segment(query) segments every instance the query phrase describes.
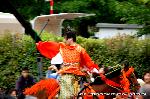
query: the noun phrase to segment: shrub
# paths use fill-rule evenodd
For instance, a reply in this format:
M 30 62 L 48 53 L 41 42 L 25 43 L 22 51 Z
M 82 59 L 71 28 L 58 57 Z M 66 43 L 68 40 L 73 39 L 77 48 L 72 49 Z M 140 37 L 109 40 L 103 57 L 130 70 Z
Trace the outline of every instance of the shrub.
M 126 36 L 120 36 L 110 39 L 89 39 L 81 37 L 77 37 L 77 43 L 78 43 L 85 48 L 93 60 L 98 64 L 103 64 L 107 66 L 113 66 L 117 64 L 119 64 L 124 60 L 129 60 L 130 64 L 130 65 L 134 66 L 139 75 L 141 76 L 144 70 L 150 69 L 149 65 L 150 63 L 150 39 L 140 40 L 136 38 L 134 38 Z M 37 55 L 36 53 L 37 53 L 34 41 L 29 37 L 31 36 L 24 35 L 20 37 L 19 35 L 15 35 L 7 34 L 0 38 L 0 87 L 7 88 L 11 88 L 15 86 L 15 82 L 19 76 L 21 68 L 27 66 L 30 68 L 31 72 L 37 80 L 38 76 L 38 71 L 36 59 Z M 63 37 L 58 37 L 47 33 L 43 33 L 41 37 L 44 41 L 45 41 L 49 40 L 58 42 L 63 41 Z M 43 74 L 47 69 L 47 68 L 50 64 L 49 60 L 45 58 L 43 58 Z

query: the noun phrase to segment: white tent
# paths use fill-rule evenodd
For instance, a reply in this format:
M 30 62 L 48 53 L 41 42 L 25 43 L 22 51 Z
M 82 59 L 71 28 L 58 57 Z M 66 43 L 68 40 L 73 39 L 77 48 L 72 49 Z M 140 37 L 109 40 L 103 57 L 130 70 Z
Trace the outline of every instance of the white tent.
M 34 29 L 39 32 L 40 30 L 41 32 L 41 30 L 47 21 L 49 20 L 48 24 L 47 25 L 44 30 L 47 32 L 53 33 L 57 35 L 61 36 L 62 32 L 62 24 L 64 20 L 72 20 L 76 18 L 86 17 L 90 16 L 94 16 L 95 14 L 78 13 L 59 13 L 59 14 L 43 15 L 35 17 L 32 24 L 33 28 Z
M 24 33 L 24 29 L 20 23 L 18 21 L 13 14 L 0 12 L 0 34 L 9 33 L 14 33 L 12 34 L 17 33 Z

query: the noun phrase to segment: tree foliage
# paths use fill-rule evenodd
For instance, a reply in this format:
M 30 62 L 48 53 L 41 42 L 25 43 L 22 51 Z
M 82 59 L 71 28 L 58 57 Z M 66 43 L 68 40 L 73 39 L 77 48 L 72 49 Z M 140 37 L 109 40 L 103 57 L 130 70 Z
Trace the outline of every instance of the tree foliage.
M 70 23 L 71 25 L 72 23 L 76 30 L 79 26 L 80 28 L 80 21 L 81 23 L 81 24 L 85 22 L 88 25 L 95 25 L 95 24 L 100 22 L 109 23 L 126 23 L 139 24 L 144 25 L 144 29 L 141 30 L 143 31 L 140 31 L 139 35 L 148 34 L 150 33 L 150 1 L 148 0 L 54 0 L 54 13 L 69 13 L 67 12 L 74 13 L 93 13 L 97 15 L 93 17 L 91 17 L 78 19 Z M 20 13 L 27 19 L 32 19 L 36 16 L 44 14 L 49 14 L 49 7 L 50 9 L 49 3 L 44 0 L 11 0 L 11 1 Z M 1 9 L 0 11 L 6 11 L 7 13 L 6 7 L 5 9 Z M 4 6 L 3 4 L 1 7 Z
M 86 13 L 94 13 L 97 15 L 89 18 L 79 19 L 81 21 L 79 22 L 78 20 L 78 25 L 84 21 L 85 23 L 85 19 L 86 19 L 86 24 L 91 25 L 95 25 L 95 24 L 100 22 L 109 23 L 124 23 L 137 24 L 144 25 L 144 29 L 142 29 L 139 33 L 139 35 L 148 34 L 150 33 L 150 1 L 148 0 L 111 0 L 71 0 L 73 1 L 67 0 L 63 0 L 60 2 L 56 2 L 55 7 L 55 8 L 57 11 L 58 12 L 76 12 L 81 13 L 79 12 Z M 57 5 L 58 3 L 58 7 Z

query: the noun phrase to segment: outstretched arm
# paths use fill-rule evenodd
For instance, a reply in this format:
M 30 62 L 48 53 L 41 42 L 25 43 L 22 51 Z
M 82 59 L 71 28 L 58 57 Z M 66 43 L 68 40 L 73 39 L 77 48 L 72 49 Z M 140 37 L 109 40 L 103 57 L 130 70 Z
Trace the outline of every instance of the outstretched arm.
M 98 72 L 99 68 L 98 65 L 94 63 L 88 54 L 85 50 L 86 49 L 82 48 L 81 53 L 81 66 L 86 66 L 89 70 L 94 72 Z
M 55 56 L 56 56 L 59 51 L 59 43 L 50 41 L 43 42 L 41 41 L 37 43 L 36 44 L 37 48 L 40 53 L 47 58 L 51 59 Z

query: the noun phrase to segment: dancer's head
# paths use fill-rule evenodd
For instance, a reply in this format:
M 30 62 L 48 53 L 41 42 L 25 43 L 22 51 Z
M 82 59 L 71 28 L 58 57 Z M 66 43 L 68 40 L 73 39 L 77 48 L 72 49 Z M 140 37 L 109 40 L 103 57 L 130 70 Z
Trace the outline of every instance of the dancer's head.
M 70 45 L 75 42 L 76 42 L 76 33 L 72 31 L 67 31 L 69 32 L 66 32 L 65 36 L 64 36 L 66 44 Z

